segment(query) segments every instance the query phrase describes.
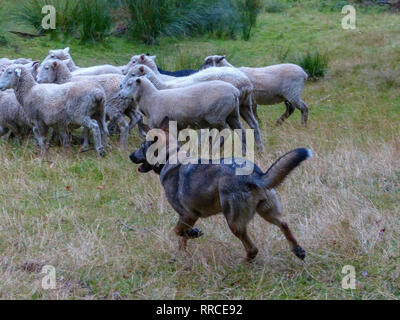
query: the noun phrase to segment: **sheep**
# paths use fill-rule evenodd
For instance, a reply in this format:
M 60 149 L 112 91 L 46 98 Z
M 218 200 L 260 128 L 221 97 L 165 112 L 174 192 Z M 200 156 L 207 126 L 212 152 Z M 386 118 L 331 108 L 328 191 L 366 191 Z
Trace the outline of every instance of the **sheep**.
M 17 140 L 20 145 L 21 142 L 21 137 L 28 133 L 31 128 L 30 122 L 23 108 L 17 100 L 13 90 L 7 90 L 4 92 L 0 91 L 0 136 L 5 136 L 6 139 L 8 139 L 12 133 Z
M 128 142 L 129 131 L 139 122 L 139 131 L 142 136 L 145 135 L 143 128 L 143 120 L 136 110 L 136 105 L 134 101 L 125 100 L 118 98 L 118 93 L 120 88 L 120 84 L 124 77 L 121 75 L 115 74 L 111 74 L 87 76 L 73 76 L 68 67 L 69 60 L 60 61 L 54 60 L 49 60 L 40 67 L 37 77 L 38 83 L 53 83 L 62 84 L 70 82 L 89 81 L 94 81 L 101 85 L 105 91 L 106 97 L 105 111 L 111 123 L 117 123 L 120 130 L 120 143 L 121 147 L 125 147 Z M 128 124 L 124 118 L 125 114 L 131 119 L 130 124 Z
M 135 65 L 128 73 L 125 79 L 129 79 L 131 77 L 137 77 L 146 76 L 159 90 L 176 88 L 189 86 L 201 82 L 215 80 L 219 80 L 230 83 L 240 91 L 240 114 L 254 131 L 256 144 L 259 151 L 263 151 L 264 146 L 262 141 L 258 123 L 254 116 L 252 109 L 252 97 L 253 85 L 244 73 L 234 68 L 210 68 L 187 77 L 175 78 L 174 80 L 166 82 L 162 81 L 150 68 L 144 65 Z
M 300 66 L 293 64 L 279 64 L 261 68 L 252 68 L 242 67 L 238 69 L 245 73 L 254 85 L 254 94 L 255 102 L 253 105 L 254 112 L 257 116 L 257 104 L 264 105 L 270 105 L 285 102 L 286 106 L 286 112 L 277 120 L 277 125 L 281 125 L 294 111 L 297 107 L 301 112 L 302 124 L 306 127 L 309 113 L 307 104 L 301 98 L 305 82 L 308 78 L 307 74 Z M 215 55 L 206 57 L 204 63 L 200 69 L 201 70 L 211 67 L 234 67 L 222 56 Z
M 242 151 L 245 151 L 245 130 L 240 121 L 239 108 L 239 99 L 240 91 L 230 84 L 222 81 L 212 81 L 200 83 L 187 87 L 173 89 L 159 90 L 155 87 L 151 81 L 145 77 L 136 77 L 128 79 L 121 84 L 120 96 L 124 98 L 134 98 L 140 109 L 148 117 L 148 124 L 150 128 L 159 128 L 163 120 L 166 118 L 176 122 L 179 130 L 189 127 L 194 129 L 207 128 L 214 128 L 221 130 L 229 126 L 233 129 L 242 129 Z
M 141 55 L 136 55 L 131 58 L 130 62 L 126 66 L 122 68 L 122 72 L 125 76 L 128 73 L 130 69 L 137 65 L 145 65 L 151 69 L 159 78 L 165 81 L 167 81 L 175 79 L 175 77 L 169 75 L 161 74 L 155 62 L 156 56 L 152 56 L 143 54 Z
M 45 138 L 49 128 L 53 128 L 60 134 L 63 145 L 68 147 L 70 144 L 69 137 L 67 133 L 70 126 L 84 126 L 87 133 L 90 128 L 92 132 L 97 153 L 101 156 L 105 156 L 105 150 L 103 144 L 102 138 L 109 134 L 105 122 L 104 104 L 105 98 L 105 94 L 103 88 L 99 85 L 91 82 L 68 83 L 63 85 L 51 84 L 37 84 L 32 75 L 23 65 L 10 65 L 0 77 L 0 91 L 13 88 L 17 99 L 23 108 L 32 125 L 34 135 L 41 149 L 42 156 L 47 152 L 48 145 Z M 86 133 L 85 135 L 85 147 L 88 143 Z
M 70 54 L 70 48 L 68 47 L 64 49 L 49 50 L 49 55 L 43 60 L 43 64 L 44 63 L 51 59 L 64 60 L 68 60 L 68 66 L 70 70 L 74 76 L 83 75 L 89 75 L 112 74 L 122 74 L 122 67 L 117 67 L 110 65 L 103 65 L 84 68 L 78 67 L 74 62 Z

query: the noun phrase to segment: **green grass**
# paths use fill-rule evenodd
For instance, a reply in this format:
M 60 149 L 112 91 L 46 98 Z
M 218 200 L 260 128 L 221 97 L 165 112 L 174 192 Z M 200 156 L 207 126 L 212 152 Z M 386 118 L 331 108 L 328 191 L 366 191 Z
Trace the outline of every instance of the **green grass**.
M 289 8 L 282 12 L 262 15 L 250 41 L 211 39 L 205 36 L 176 41 L 162 36 L 158 46 L 148 46 L 121 38 L 108 38 L 104 44 L 79 45 L 79 40 L 70 40 L 71 53 L 77 65 L 86 66 L 104 63 L 126 64 L 132 54 L 147 53 L 158 55 L 166 69 L 200 65 L 203 57 L 212 54 L 227 54 L 233 65 L 262 66 L 279 62 L 288 47 L 289 55 L 304 54 L 311 48 L 323 48 L 327 53 L 329 64 L 326 76 L 318 81 L 307 83 L 303 98 L 310 105 L 310 123 L 307 129 L 301 128 L 298 110 L 282 127 L 275 128 L 275 121 L 284 111 L 283 104 L 259 108 L 260 122 L 266 152 L 258 157 L 257 162 L 264 170 L 283 153 L 300 146 L 311 147 L 316 155 L 287 179 L 278 192 L 283 204 L 285 218 L 308 254 L 304 265 L 293 256 L 279 230 L 256 217 L 248 228 L 261 253 L 251 265 L 242 262 L 244 251 L 240 243 L 230 232 L 222 215 L 199 221 L 198 227 L 206 234 L 198 240 L 189 242 L 189 253 L 179 252 L 172 229 L 177 220 L 177 215 L 165 199 L 158 177 L 152 174 L 140 175 L 128 159 L 129 152 L 141 144 L 135 129 L 132 133 L 128 150 L 119 151 L 116 137 L 113 138 L 113 149 L 105 159 L 97 158 L 94 152 L 78 154 L 76 147 L 70 154 L 54 146 L 46 159 L 40 159 L 36 145 L 26 140 L 21 147 L 9 142 L 0 141 L 0 284 L 0 298 L 112 299 L 118 297 L 129 299 L 392 299 L 400 298 L 399 271 L 400 213 L 398 204 L 400 200 L 400 95 L 398 82 L 400 39 L 398 31 L 400 16 L 372 10 L 358 13 L 356 30 L 341 30 L 341 11 L 315 9 L 300 3 L 298 7 Z M 28 57 L 43 60 L 49 49 L 62 48 L 67 44 L 46 37 L 26 40 L 7 34 L 8 46 L 0 46 L 0 57 Z M 57 272 L 58 288 L 52 292 L 40 288 L 41 274 L 24 270 L 22 266 L 28 262 L 55 265 Z M 354 265 L 357 273 L 357 290 L 341 289 L 342 270 L 343 265 Z M 19 29 L 10 22 L 9 27 Z

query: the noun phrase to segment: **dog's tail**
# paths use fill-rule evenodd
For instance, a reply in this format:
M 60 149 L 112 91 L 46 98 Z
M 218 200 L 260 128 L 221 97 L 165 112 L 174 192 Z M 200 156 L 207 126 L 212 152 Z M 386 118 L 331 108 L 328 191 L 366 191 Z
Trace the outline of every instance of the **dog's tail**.
M 278 159 L 269 169 L 265 174 L 263 178 L 263 187 L 270 189 L 275 188 L 281 184 L 287 175 L 304 161 L 309 158 L 313 157 L 311 149 L 301 148 L 290 152 Z

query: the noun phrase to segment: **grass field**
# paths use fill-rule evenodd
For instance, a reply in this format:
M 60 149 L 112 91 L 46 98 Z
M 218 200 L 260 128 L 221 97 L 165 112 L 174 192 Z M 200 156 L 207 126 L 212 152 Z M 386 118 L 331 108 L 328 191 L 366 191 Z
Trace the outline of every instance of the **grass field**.
M 128 159 L 129 153 L 141 143 L 136 129 L 132 133 L 128 150 L 118 150 L 117 137 L 113 138 L 113 149 L 105 159 L 96 157 L 95 151 L 79 154 L 77 146 L 70 154 L 57 147 L 51 148 L 48 157 L 40 159 L 37 147 L 29 140 L 20 147 L 10 142 L 0 141 L 0 299 L 332 299 L 400 299 L 400 15 L 374 10 L 357 12 L 357 30 L 342 30 L 340 11 L 321 11 L 304 5 L 276 13 L 263 13 L 251 41 L 208 39 L 204 37 L 183 40 L 162 38 L 158 46 L 150 47 L 120 38 L 108 39 L 105 44 L 82 46 L 74 39 L 67 43 L 51 41 L 47 37 L 30 40 L 8 35 L 9 45 L 0 47 L 0 57 L 28 57 L 41 60 L 52 49 L 70 46 L 72 55 L 78 65 L 86 66 L 104 63 L 125 64 L 132 54 L 146 52 L 155 54 L 165 67 L 175 69 L 186 58 L 199 65 L 208 54 L 226 54 L 235 65 L 262 66 L 281 62 L 283 52 L 289 51 L 289 58 L 316 48 L 329 56 L 328 75 L 322 80 L 307 83 L 303 99 L 311 106 L 309 128 L 302 128 L 298 111 L 281 127 L 275 127 L 275 121 L 284 111 L 284 105 L 260 107 L 261 128 L 266 150 L 256 161 L 265 171 L 281 154 L 298 147 L 310 147 L 316 156 L 296 170 L 277 191 L 283 204 L 285 218 L 308 255 L 304 263 L 293 256 L 280 230 L 256 216 L 249 228 L 250 234 L 261 251 L 253 264 L 245 263 L 243 246 L 231 233 L 222 215 L 199 221 L 198 226 L 206 234 L 198 240 L 189 242 L 188 253 L 179 252 L 173 229 L 178 216 L 167 202 L 157 176 L 153 174 L 140 175 Z M 57 273 L 57 290 L 42 290 L 40 269 L 44 265 L 54 265 Z M 357 281 L 355 290 L 342 290 L 342 268 L 346 265 L 355 266 Z M 20 30 L 19 26 L 8 23 L 6 30 Z M 12 6 L 13 2 L 4 0 L 2 5 Z

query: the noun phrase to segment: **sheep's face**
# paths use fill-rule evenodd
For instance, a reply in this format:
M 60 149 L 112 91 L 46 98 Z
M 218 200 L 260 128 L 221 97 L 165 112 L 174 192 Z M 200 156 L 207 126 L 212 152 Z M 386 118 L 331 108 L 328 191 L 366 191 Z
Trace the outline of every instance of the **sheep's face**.
M 137 55 L 133 56 L 127 66 L 122 69 L 122 73 L 125 75 L 134 67 L 138 65 L 145 65 L 152 69 L 157 67 L 156 66 L 155 62 L 156 56 L 151 56 L 143 54 L 141 55 Z
M 66 60 L 71 59 L 70 52 L 69 54 L 70 48 L 68 47 L 64 49 L 49 50 L 49 55 L 45 58 L 44 62 L 49 60 L 51 59 Z
M 203 70 L 212 67 L 219 67 L 226 66 L 225 60 L 225 56 L 213 55 L 215 56 L 210 56 L 206 57 L 202 66 L 201 66 L 200 70 Z
M 22 72 L 21 66 L 15 65 L 9 67 L 4 71 L 0 77 L 0 90 L 3 91 L 13 88 L 17 85 L 18 81 L 18 80 L 21 76 Z
M 137 98 L 138 92 L 143 81 L 139 78 L 129 78 L 128 80 L 123 82 L 121 85 L 121 89 L 119 93 L 119 97 L 125 99 L 133 98 L 133 99 L 137 100 Z
M 55 61 L 49 61 L 42 63 L 42 64 L 39 68 L 37 74 L 36 79 L 38 83 L 53 83 L 56 81 L 57 73 L 57 68 L 59 64 L 59 62 Z

